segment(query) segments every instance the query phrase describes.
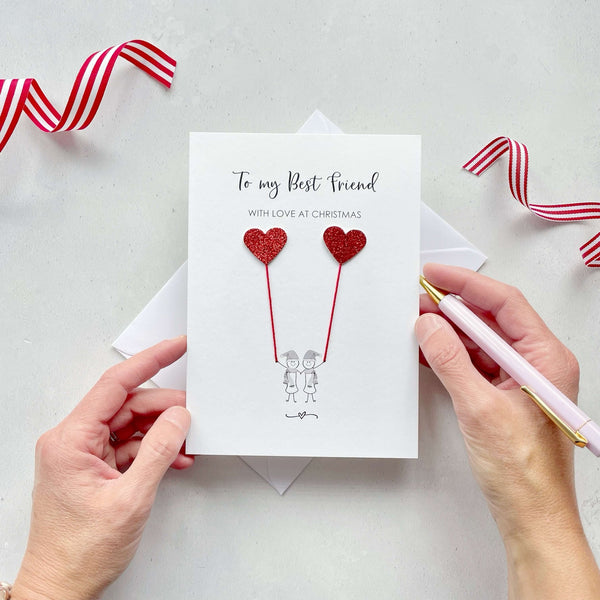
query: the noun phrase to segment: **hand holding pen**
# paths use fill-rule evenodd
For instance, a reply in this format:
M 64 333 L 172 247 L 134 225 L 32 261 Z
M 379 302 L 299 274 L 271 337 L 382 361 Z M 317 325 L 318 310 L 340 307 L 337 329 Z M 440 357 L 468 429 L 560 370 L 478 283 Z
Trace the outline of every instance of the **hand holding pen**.
M 600 597 L 600 575 L 582 529 L 574 488 L 573 469 L 573 444 L 520 388 L 523 384 L 510 376 L 469 338 L 456 330 L 440 313 L 438 306 L 428 295 L 422 295 L 421 312 L 415 330 L 425 359 L 450 393 L 474 474 L 487 500 L 504 542 L 508 558 L 509 590 L 518 598 Z M 576 401 L 578 391 L 579 367 L 575 357 L 552 333 L 518 290 L 466 269 L 428 264 L 424 270 L 425 278 L 434 286 L 460 296 L 471 311 L 497 333 L 538 372 L 570 399 Z M 556 575 L 543 577 L 543 573 Z

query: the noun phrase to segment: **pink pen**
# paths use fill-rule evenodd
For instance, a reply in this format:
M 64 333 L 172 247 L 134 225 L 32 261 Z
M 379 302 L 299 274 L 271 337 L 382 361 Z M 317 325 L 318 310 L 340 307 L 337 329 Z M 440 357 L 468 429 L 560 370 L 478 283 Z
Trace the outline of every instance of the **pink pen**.
M 456 296 L 442 292 L 429 283 L 424 277 L 420 275 L 420 283 L 439 308 L 442 313 L 468 336 L 520 385 L 522 389 L 569 438 L 574 444 L 581 447 L 585 446 L 596 456 L 600 456 L 600 427 L 587 416 L 582 410 L 541 374 L 537 370 L 479 318 Z

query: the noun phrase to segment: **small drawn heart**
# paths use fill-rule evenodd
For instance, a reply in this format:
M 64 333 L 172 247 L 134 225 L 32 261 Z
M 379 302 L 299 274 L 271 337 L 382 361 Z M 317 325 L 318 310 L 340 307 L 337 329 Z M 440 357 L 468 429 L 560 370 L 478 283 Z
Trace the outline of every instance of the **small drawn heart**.
M 307 412 L 305 411 L 298 413 L 298 417 L 300 417 L 301 421 L 307 414 Z
M 287 236 L 284 230 L 280 228 L 275 228 L 269 229 L 265 234 L 261 229 L 254 228 L 246 231 L 244 235 L 244 243 L 254 256 L 267 265 L 278 255 L 285 245 L 287 241 Z
M 336 261 L 342 264 L 346 262 L 352 258 L 362 250 L 366 244 L 366 236 L 361 230 L 351 230 L 346 233 L 339 227 L 333 226 L 326 229 L 323 235 L 324 242 Z

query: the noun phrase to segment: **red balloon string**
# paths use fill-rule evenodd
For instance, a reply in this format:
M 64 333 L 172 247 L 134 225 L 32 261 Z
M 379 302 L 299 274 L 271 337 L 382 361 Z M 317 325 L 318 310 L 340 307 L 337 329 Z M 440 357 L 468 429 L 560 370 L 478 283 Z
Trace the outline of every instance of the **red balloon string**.
M 326 344 L 324 353 L 323 362 L 326 362 L 331 333 L 334 313 L 338 291 L 341 272 L 342 264 L 340 261 L 339 265 L 336 282 L 331 312 L 328 330 Z
M 274 355 L 275 362 L 278 362 L 277 354 L 277 350 L 275 330 L 273 312 L 272 304 L 272 300 L 269 274 L 268 263 L 265 263 L 266 276 L 269 306 L 272 334 L 273 343 Z

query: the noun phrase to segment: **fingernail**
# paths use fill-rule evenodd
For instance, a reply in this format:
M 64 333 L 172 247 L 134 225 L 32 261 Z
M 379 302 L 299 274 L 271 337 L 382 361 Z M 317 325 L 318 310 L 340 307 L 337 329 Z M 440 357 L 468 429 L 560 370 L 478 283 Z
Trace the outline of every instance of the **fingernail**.
M 436 315 L 429 313 L 422 315 L 417 319 L 415 326 L 415 333 L 420 346 L 422 345 L 432 334 L 443 326 L 443 319 Z

